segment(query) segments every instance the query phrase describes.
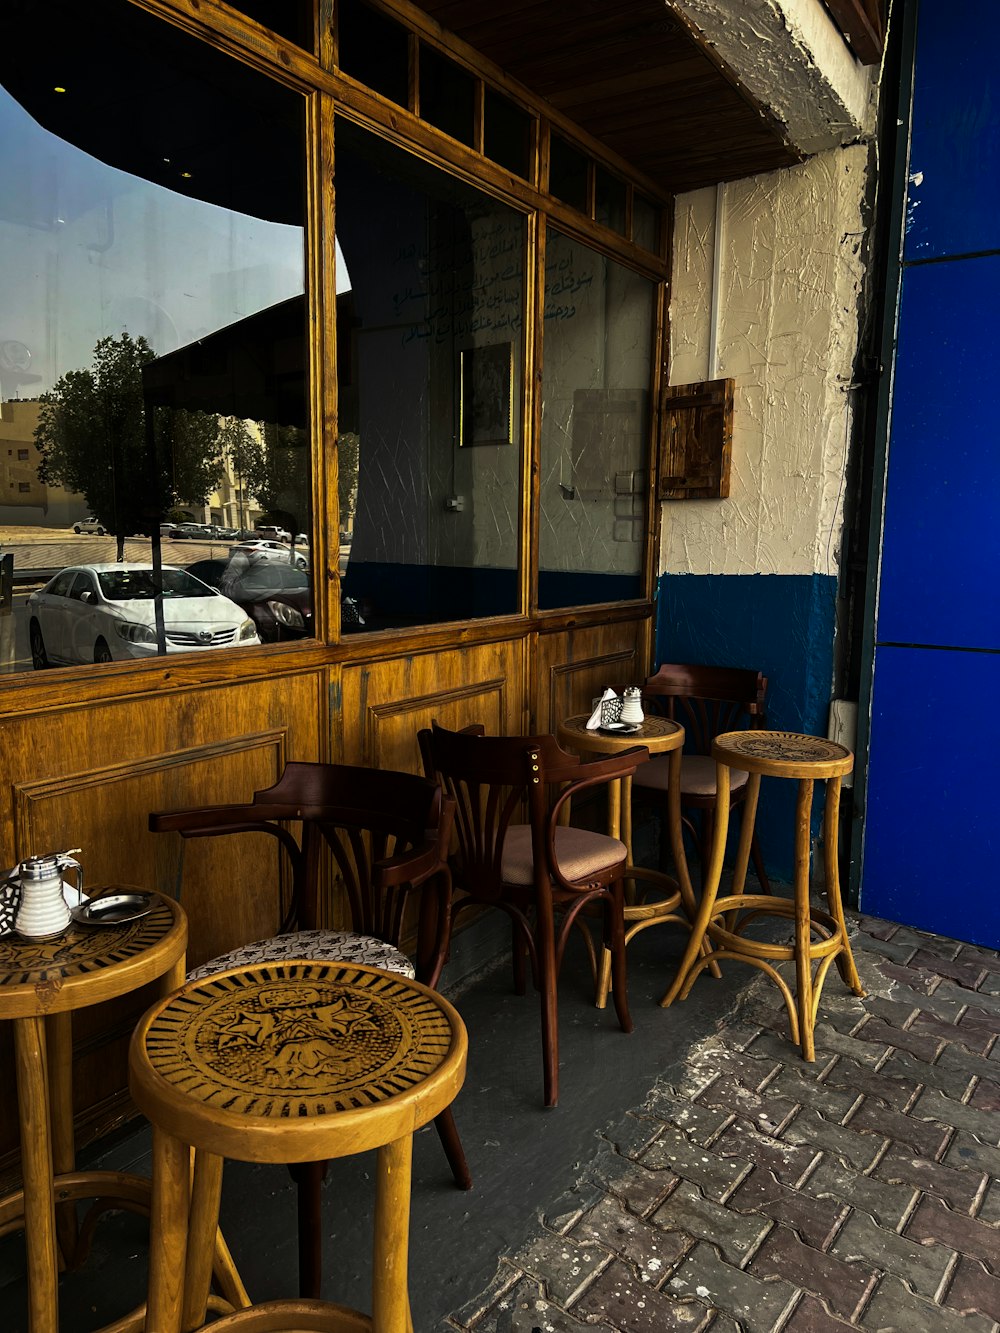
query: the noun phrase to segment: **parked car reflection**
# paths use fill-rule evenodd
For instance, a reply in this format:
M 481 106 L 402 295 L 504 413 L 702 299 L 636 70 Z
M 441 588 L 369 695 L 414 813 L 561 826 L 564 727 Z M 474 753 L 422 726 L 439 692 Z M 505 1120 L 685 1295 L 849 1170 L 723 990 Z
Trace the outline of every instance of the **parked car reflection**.
M 29 640 L 34 668 L 41 669 L 55 663 L 72 664 L 144 658 L 157 655 L 154 571 L 150 563 L 87 564 L 66 568 L 28 598 Z M 162 603 L 167 653 L 260 643 L 255 624 L 233 601 L 180 567 L 162 567 Z
M 244 542 L 230 548 L 229 554 L 233 562 L 243 557 L 248 566 L 264 560 L 293 567 L 303 571 L 309 569 L 309 551 L 307 547 L 299 546 L 291 547 L 282 541 L 271 539 L 257 539 Z
M 193 563 L 189 568 L 190 573 L 210 586 L 221 591 L 253 619 L 261 642 L 273 642 L 287 639 L 311 637 L 313 633 L 312 593 L 309 579 L 304 572 L 286 563 L 275 562 L 265 559 L 241 568 L 238 559 L 231 562 L 220 560 L 204 560 Z

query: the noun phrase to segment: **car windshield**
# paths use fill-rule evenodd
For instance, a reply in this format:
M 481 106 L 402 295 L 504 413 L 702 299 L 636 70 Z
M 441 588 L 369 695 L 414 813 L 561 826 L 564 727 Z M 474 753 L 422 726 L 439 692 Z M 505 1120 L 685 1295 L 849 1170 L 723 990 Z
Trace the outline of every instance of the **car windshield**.
M 151 600 L 156 594 L 153 569 L 125 569 L 100 572 L 98 578 L 103 596 L 110 601 Z M 179 598 L 202 597 L 212 595 L 212 590 L 184 570 L 174 569 L 162 569 L 162 589 L 164 598 Z

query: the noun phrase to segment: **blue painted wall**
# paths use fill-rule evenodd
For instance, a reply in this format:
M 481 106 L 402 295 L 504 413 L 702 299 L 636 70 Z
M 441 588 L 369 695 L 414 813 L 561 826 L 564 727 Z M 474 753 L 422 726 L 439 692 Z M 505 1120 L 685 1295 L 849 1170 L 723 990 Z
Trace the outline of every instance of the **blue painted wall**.
M 957 23 L 955 6 L 942 0 L 920 0 L 913 58 L 913 118 L 876 635 L 861 905 L 868 912 L 993 947 L 1000 947 L 996 817 L 992 775 L 1000 740 L 1000 592 L 996 570 L 1000 527 L 1000 448 L 997 441 L 996 366 L 1000 358 L 1000 80 L 995 55 L 1000 37 L 1000 11 L 993 0 L 968 0 Z
M 673 661 L 749 668 L 762 671 L 768 678 L 768 724 L 774 729 L 826 735 L 832 679 L 837 582 L 833 576 L 667 574 L 660 577 L 656 641 L 656 662 Z M 791 878 L 795 796 L 795 784 L 779 782 L 763 783 L 757 828 L 768 873 L 787 883 Z

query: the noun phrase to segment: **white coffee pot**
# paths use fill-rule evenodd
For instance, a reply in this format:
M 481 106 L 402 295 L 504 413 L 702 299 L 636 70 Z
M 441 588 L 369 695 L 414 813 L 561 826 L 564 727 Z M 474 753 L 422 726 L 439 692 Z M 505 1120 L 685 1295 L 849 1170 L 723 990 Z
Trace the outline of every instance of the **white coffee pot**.
M 68 851 L 29 857 L 0 877 L 0 883 L 8 910 L 14 909 L 12 926 L 15 934 L 28 941 L 40 941 L 58 937 L 68 928 L 71 918 L 64 876 L 66 869 L 75 871 L 73 888 L 78 902 L 83 902 L 83 869 Z

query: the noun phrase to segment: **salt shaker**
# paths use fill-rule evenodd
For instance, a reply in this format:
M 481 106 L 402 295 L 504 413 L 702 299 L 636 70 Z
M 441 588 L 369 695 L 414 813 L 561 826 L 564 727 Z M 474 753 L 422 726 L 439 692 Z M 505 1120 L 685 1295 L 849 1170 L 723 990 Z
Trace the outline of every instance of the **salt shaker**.
M 628 687 L 623 690 L 623 701 L 621 713 L 621 722 L 627 725 L 642 725 L 644 718 L 641 702 L 641 690 L 637 687 Z

